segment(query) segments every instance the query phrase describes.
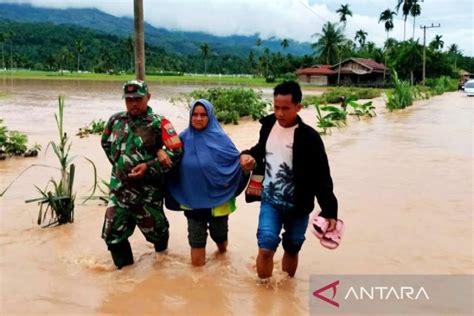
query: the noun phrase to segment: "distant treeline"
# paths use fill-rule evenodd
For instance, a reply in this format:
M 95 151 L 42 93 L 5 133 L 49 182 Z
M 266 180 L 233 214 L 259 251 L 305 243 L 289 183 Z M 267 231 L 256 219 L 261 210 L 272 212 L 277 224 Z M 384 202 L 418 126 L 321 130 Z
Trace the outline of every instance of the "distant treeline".
M 20 23 L 0 19 L 0 68 L 18 68 L 55 71 L 62 70 L 107 73 L 134 72 L 133 56 L 134 42 L 131 37 L 121 37 L 104 33 L 87 28 L 67 25 L 57 25 L 50 23 Z M 216 53 L 211 45 L 204 43 L 200 46 L 200 52 L 193 54 L 185 54 L 171 53 L 158 46 L 146 45 L 146 62 L 147 72 L 184 73 L 247 74 L 268 77 L 291 77 L 296 69 L 326 62 L 331 59 L 330 63 L 339 62 L 335 56 L 323 56 L 324 49 L 313 55 L 298 56 L 273 52 L 257 43 L 247 56 L 229 53 Z M 422 71 L 422 46 L 416 42 L 410 41 L 398 42 L 389 38 L 384 49 L 378 48 L 371 42 L 359 47 L 353 44 L 346 45 L 341 51 L 341 58 L 354 57 L 371 58 L 379 62 L 386 63 L 398 72 L 401 78 L 420 80 Z M 427 77 L 438 77 L 444 75 L 456 77 L 455 69 L 464 69 L 474 74 L 474 58 L 463 56 L 459 51 L 443 52 L 437 47 L 427 47 Z M 288 47 L 288 40 L 282 40 L 282 48 Z

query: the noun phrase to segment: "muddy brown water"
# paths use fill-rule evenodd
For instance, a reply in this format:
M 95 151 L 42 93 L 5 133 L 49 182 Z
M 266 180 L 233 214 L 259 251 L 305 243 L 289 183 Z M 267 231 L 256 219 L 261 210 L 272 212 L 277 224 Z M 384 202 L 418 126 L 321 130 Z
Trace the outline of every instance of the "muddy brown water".
M 191 313 L 199 315 L 305 315 L 309 313 L 309 275 L 326 274 L 473 274 L 472 239 L 473 119 L 474 100 L 455 92 L 417 103 L 409 109 L 392 113 L 385 111 L 383 99 L 376 99 L 378 117 L 359 120 L 351 118 L 347 127 L 333 130 L 332 135 L 324 137 L 340 207 L 339 215 L 346 223 L 346 232 L 340 247 L 333 251 L 322 248 L 310 232 L 301 252 L 299 267 L 295 278 L 289 280 L 281 270 L 281 249 L 277 252 L 274 279 L 268 288 L 256 284 L 255 259 L 257 248 L 255 236 L 258 216 L 258 204 L 246 204 L 240 196 L 237 210 L 230 218 L 229 251 L 224 255 L 217 255 L 213 244 L 208 240 L 206 267 L 193 269 L 190 264 L 185 217 L 179 212 L 166 211 L 171 225 L 171 237 L 168 253 L 157 256 L 137 229 L 131 240 L 136 263 L 119 271 L 115 270 L 100 234 L 105 206 L 97 202 L 80 203 L 91 185 L 91 169 L 83 159 L 77 158 L 78 175 L 75 186 L 78 192 L 74 224 L 44 230 L 36 225 L 38 207 L 32 204 L 25 204 L 23 200 L 37 196 L 33 184 L 43 186 L 55 172 L 45 168 L 35 168 L 23 175 L 0 201 L 0 314 L 149 314 L 182 315 Z M 0 79 L 0 91 L 8 94 L 0 99 L 0 116 L 9 128 L 27 133 L 32 141 L 41 144 L 45 148 L 48 141 L 57 138 L 54 120 L 58 94 L 66 95 L 65 128 L 73 138 L 72 154 L 87 156 L 96 162 L 100 177 L 106 179 L 111 169 L 100 147 L 98 135 L 80 139 L 74 135 L 78 128 L 95 119 L 105 119 L 124 108 L 120 95 L 120 83 L 111 82 L 12 80 Z M 187 113 L 185 106 L 173 106 L 166 98 L 197 88 L 193 86 L 151 84 L 151 107 L 169 118 L 180 132 L 186 125 Z M 0 189 L 4 188 L 23 169 L 33 163 L 57 164 L 49 151 L 45 156 L 43 151 L 38 158 L 0 160 Z M 225 126 L 226 130 L 239 149 L 245 149 L 256 142 L 259 124 L 246 119 L 239 126 Z M 300 113 L 307 123 L 315 126 L 315 111 L 306 108 Z

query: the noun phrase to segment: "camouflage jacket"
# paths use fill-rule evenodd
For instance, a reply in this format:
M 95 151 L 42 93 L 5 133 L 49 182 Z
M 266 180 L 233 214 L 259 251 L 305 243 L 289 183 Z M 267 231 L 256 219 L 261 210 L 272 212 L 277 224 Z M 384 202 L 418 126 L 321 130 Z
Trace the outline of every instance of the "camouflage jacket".
M 161 186 L 163 182 L 163 173 L 168 170 L 162 167 L 156 158 L 159 148 L 164 149 L 175 165 L 179 160 L 182 153 L 182 144 L 175 130 L 170 122 L 165 118 L 154 113 L 149 106 L 146 114 L 138 117 L 132 117 L 126 111 L 115 114 L 109 120 L 102 135 L 101 144 L 108 158 L 112 165 L 112 176 L 110 184 L 111 194 L 116 194 L 120 191 L 131 189 L 141 191 L 145 190 L 151 185 L 157 188 Z M 149 167 L 144 178 L 140 180 L 132 180 L 127 177 L 132 168 L 143 162 L 147 163 Z

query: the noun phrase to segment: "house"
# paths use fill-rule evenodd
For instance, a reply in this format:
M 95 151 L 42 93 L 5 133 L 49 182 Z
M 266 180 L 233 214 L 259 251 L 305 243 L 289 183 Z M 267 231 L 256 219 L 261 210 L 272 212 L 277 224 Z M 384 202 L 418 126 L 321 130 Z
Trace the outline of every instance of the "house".
M 296 72 L 300 82 L 304 84 L 325 85 L 333 85 L 338 83 L 338 77 L 341 85 L 374 86 L 383 86 L 389 77 L 389 70 L 382 64 L 378 63 L 371 59 L 361 58 L 349 58 L 333 66 L 327 65 L 319 65 L 308 68 L 299 69 Z
M 296 74 L 300 83 L 321 86 L 327 86 L 329 83 L 329 76 L 330 76 L 338 73 L 331 69 L 332 65 L 317 65 L 307 68 L 297 69 Z

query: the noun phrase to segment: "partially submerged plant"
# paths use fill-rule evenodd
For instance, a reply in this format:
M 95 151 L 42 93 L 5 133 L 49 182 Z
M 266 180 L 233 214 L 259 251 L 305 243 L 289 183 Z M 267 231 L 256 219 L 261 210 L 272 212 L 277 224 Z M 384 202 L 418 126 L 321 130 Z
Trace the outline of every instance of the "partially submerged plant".
M 322 134 L 326 134 L 328 130 L 330 130 L 331 127 L 335 127 L 336 125 L 332 120 L 332 119 L 322 115 L 321 111 L 320 106 L 319 104 L 315 104 L 315 107 L 317 111 L 317 117 L 318 123 L 317 125 L 318 127 L 323 129 Z
M 52 179 L 48 181 L 44 189 L 35 186 L 41 197 L 25 201 L 26 203 L 37 202 L 40 206 L 38 217 L 38 225 L 46 223 L 43 227 L 47 227 L 53 225 L 59 225 L 67 223 L 72 223 L 74 220 L 74 213 L 75 199 L 76 195 L 73 190 L 75 171 L 75 165 L 71 162 L 77 157 L 70 155 L 71 144 L 67 135 L 64 131 L 64 99 L 61 95 L 59 99 L 58 114 L 55 115 L 59 136 L 59 142 L 50 141 L 46 150 L 51 146 L 60 164 L 60 168 L 47 165 L 35 164 L 30 166 L 21 172 L 8 186 L 0 195 L 0 197 L 4 195 L 11 185 L 25 172 L 30 168 L 38 166 L 56 169 L 61 172 L 61 177 L 59 181 Z M 97 173 L 95 165 L 90 159 L 83 157 L 92 164 L 94 175 L 94 182 L 91 195 L 84 201 L 84 203 L 94 195 L 97 184 Z M 51 184 L 54 189 L 47 189 Z
M 79 132 L 76 135 L 82 138 L 92 134 L 101 135 L 103 132 L 105 128 L 107 122 L 101 119 L 97 119 L 99 120 L 94 120 L 92 121 L 86 126 L 82 128 L 79 128 Z
M 7 127 L 3 125 L 3 120 L 0 119 L 0 160 L 6 159 L 7 157 L 12 155 L 19 156 L 23 155 L 26 157 L 30 157 L 37 156 L 38 152 L 41 149 L 36 147 L 36 145 L 32 148 L 28 149 L 28 139 L 27 135 L 17 131 L 9 131 Z
M 353 111 L 350 115 L 356 115 L 359 119 L 361 115 L 362 116 L 367 116 L 372 117 L 376 116 L 375 110 L 375 106 L 372 105 L 372 101 L 369 101 L 365 103 L 361 104 L 357 103 L 354 98 L 350 97 L 344 102 L 351 107 L 352 107 Z

